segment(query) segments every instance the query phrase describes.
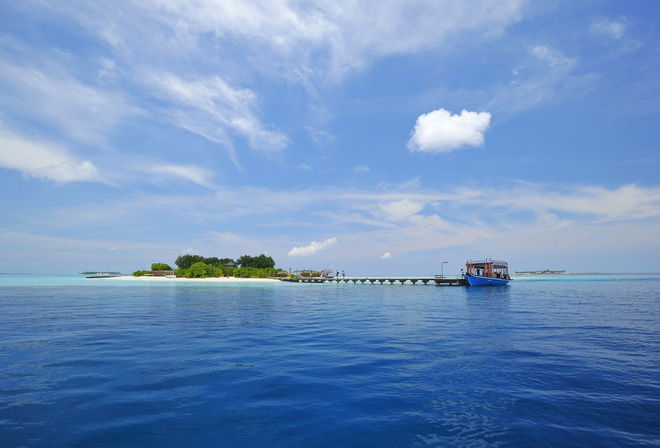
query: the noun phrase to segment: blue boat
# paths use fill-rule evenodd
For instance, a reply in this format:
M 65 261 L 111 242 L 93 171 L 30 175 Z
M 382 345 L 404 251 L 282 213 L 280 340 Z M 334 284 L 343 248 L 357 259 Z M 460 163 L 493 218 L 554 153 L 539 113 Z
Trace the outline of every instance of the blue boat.
M 508 271 L 508 265 L 506 262 L 489 259 L 476 261 L 468 260 L 466 264 L 466 269 L 465 278 L 470 286 L 490 286 L 507 285 L 511 280 Z

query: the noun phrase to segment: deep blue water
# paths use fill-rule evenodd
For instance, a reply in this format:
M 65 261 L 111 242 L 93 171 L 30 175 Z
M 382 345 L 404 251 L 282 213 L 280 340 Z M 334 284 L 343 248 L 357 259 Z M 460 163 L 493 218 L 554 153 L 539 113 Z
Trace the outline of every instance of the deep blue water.
M 521 277 L 507 287 L 486 288 L 343 284 L 235 284 L 122 282 L 74 277 L 0 276 L 0 446 L 142 447 L 207 446 L 240 447 L 322 447 L 655 446 L 660 446 L 660 275 L 571 276 Z

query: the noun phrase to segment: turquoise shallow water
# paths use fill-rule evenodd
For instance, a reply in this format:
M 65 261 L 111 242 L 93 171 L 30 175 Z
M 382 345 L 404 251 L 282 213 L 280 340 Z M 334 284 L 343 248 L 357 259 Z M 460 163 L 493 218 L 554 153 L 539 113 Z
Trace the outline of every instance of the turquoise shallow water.
M 634 275 L 550 276 L 519 277 L 509 287 L 487 288 L 342 284 L 233 284 L 126 282 L 54 276 L 0 276 L 0 447 L 41 446 L 159 446 L 405 447 L 411 446 L 660 446 L 660 275 Z

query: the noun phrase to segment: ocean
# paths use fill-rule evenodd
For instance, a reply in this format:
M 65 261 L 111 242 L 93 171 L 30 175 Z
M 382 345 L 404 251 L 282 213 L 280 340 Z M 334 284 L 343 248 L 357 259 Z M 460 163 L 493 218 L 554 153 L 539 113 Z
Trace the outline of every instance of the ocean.
M 132 282 L 67 276 L 0 276 L 0 447 L 471 447 L 660 447 L 660 274 L 577 275 L 521 276 L 505 287 L 439 287 L 428 285 L 333 284 Z

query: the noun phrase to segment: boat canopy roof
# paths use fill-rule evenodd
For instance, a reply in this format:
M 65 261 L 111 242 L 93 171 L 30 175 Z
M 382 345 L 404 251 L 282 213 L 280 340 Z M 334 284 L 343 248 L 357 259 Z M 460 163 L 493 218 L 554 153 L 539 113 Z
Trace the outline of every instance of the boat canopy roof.
M 497 260 L 488 259 L 484 260 L 469 260 L 465 265 L 476 267 L 485 267 L 486 265 L 490 265 L 494 267 L 504 268 L 508 268 L 507 262 Z

